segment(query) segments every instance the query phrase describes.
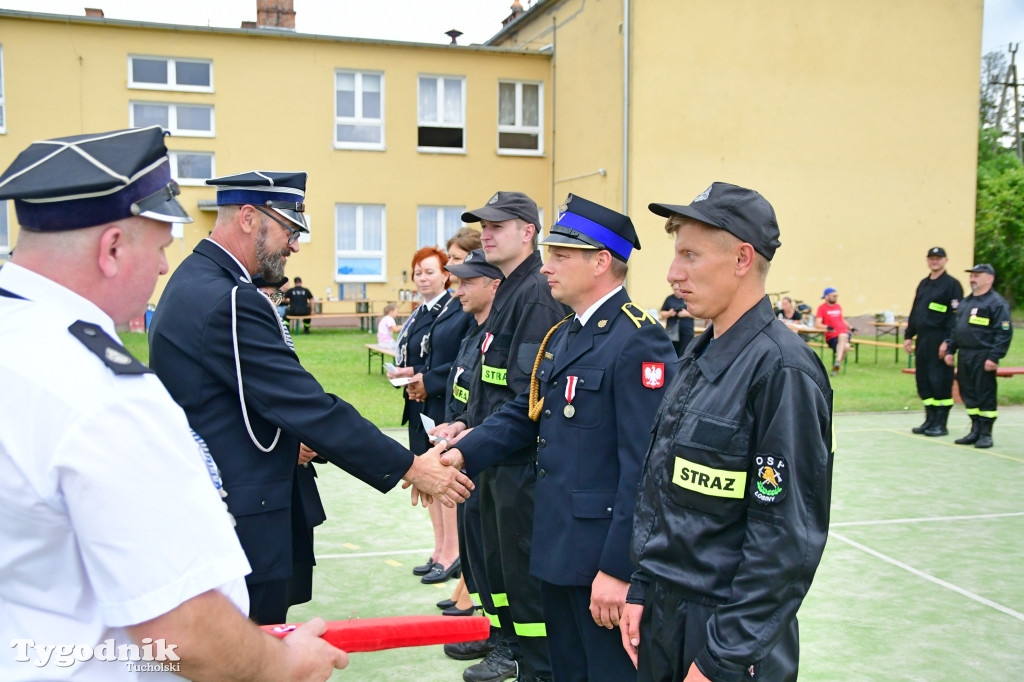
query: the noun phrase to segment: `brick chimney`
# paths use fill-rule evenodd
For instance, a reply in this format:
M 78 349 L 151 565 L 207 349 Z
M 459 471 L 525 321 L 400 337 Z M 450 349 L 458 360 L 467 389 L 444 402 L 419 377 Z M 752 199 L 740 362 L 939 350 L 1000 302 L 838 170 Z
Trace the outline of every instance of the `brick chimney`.
M 257 26 L 265 28 L 269 27 L 295 30 L 295 13 L 293 9 L 293 0 L 257 0 Z
M 514 0 L 510 8 L 512 13 L 502 21 L 502 26 L 505 27 L 517 19 L 525 12 L 519 0 Z
M 104 10 L 97 8 L 93 8 L 85 7 L 85 16 L 89 17 L 100 18 L 104 18 Z

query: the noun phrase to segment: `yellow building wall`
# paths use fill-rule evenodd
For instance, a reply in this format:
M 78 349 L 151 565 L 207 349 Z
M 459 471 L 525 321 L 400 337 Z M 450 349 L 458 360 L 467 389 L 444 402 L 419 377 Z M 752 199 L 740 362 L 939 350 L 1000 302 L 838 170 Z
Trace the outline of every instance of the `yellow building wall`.
M 672 248 L 661 219 L 647 211 L 648 202 L 688 203 L 715 180 L 756 188 L 776 207 L 783 245 L 773 261 L 767 290 L 786 291 L 816 307 L 825 286 L 836 287 L 848 316 L 888 311 L 908 313 L 917 282 L 926 275 L 925 252 L 939 244 L 950 254 L 949 270 L 964 283 L 973 255 L 978 101 L 982 0 L 787 0 L 767 3 L 762 0 L 631 0 L 628 207 L 644 248 L 631 258 L 629 285 L 633 299 L 656 308 L 670 291 L 665 278 Z M 613 158 L 620 146 L 622 39 L 611 35 L 622 24 L 624 0 L 545 0 L 506 31 L 495 44 L 541 48 L 551 37 L 532 38 L 558 21 L 553 65 L 556 103 L 555 179 L 605 165 L 610 175 L 557 186 L 621 209 L 621 173 Z
M 33 140 L 129 127 L 129 101 L 214 104 L 215 138 L 168 137 L 169 150 L 215 152 L 215 173 L 220 176 L 251 170 L 306 170 L 309 174 L 306 201 L 312 236 L 289 261 L 286 274 L 299 277 L 319 298 L 335 282 L 335 203 L 385 204 L 386 208 L 387 283 L 366 284 L 368 298 L 396 300 L 400 289 L 412 289 L 410 261 L 416 247 L 418 205 L 483 206 L 496 190 L 521 190 L 533 196 L 550 217 L 550 161 L 546 156 L 526 157 L 497 154 L 498 79 L 544 81 L 546 91 L 551 62 L 547 55 L 514 53 L 507 50 L 436 46 L 277 35 L 261 31 L 237 32 L 129 25 L 125 22 L 75 20 L 63 22 L 0 15 L 0 39 L 3 49 L 8 134 L 0 136 L 0 160 L 5 166 Z M 335 69 L 365 69 L 385 72 L 385 152 L 334 149 Z M 466 153 L 460 154 L 417 153 L 417 78 L 419 74 L 466 76 Z M 214 93 L 189 93 L 127 88 L 127 55 L 132 55 L 213 59 Z M 214 226 L 215 212 L 198 210 L 198 201 L 215 199 L 214 188 L 182 186 L 182 202 L 196 222 L 184 226 L 184 235 L 167 250 L 172 270 Z M 550 105 L 545 91 L 544 132 L 550 134 Z M 17 226 L 11 209 L 12 244 L 16 243 Z M 157 301 L 164 283 L 162 279 L 152 299 Z M 408 270 L 408 282 L 402 282 L 401 270 Z

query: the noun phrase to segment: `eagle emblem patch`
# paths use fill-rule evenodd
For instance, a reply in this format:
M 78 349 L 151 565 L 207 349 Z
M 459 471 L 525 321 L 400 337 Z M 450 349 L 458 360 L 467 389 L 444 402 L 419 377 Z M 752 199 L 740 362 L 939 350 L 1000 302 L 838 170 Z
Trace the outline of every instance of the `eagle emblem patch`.
M 642 385 L 653 390 L 664 386 L 664 363 L 644 362 L 642 366 Z

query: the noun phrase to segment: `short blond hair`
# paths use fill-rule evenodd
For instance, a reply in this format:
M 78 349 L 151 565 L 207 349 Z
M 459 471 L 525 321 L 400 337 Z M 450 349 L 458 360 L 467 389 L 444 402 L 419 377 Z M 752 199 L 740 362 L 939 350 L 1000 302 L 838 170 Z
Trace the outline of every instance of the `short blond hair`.
M 701 221 L 677 214 L 673 214 L 666 220 L 665 231 L 671 235 L 675 235 L 681 227 L 692 224 L 699 227 L 714 240 L 719 248 L 723 250 L 730 248 L 737 243 L 744 243 L 733 234 L 724 229 Z M 754 255 L 754 269 L 762 283 L 766 280 L 771 264 L 769 260 L 755 250 Z

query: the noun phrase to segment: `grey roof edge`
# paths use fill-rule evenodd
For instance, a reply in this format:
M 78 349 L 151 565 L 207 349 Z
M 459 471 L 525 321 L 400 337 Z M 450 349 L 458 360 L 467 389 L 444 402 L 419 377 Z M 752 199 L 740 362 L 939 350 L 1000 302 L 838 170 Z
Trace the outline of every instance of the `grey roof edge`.
M 483 44 L 486 46 L 493 46 L 495 42 L 503 39 L 506 35 L 514 30 L 518 29 L 517 25 L 523 22 L 524 18 L 533 16 L 539 13 L 542 9 L 559 1 L 560 0 L 537 0 L 537 2 L 511 23 L 505 26 Z M 538 52 L 534 49 L 533 53 Z
M 532 50 L 498 47 L 489 44 L 493 38 L 485 44 L 455 45 L 364 38 L 302 33 L 286 29 L 268 28 L 260 28 L 250 29 L 163 23 L 81 16 L 30 12 L 16 10 L 0 9 L 0 18 L 7 18 L 91 25 L 182 31 L 252 37 L 261 37 L 387 46 L 426 48 L 442 50 L 513 54 L 548 57 L 549 55 Z

